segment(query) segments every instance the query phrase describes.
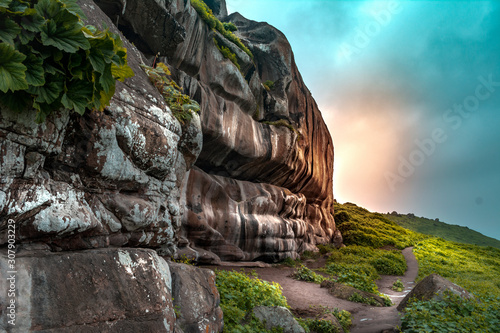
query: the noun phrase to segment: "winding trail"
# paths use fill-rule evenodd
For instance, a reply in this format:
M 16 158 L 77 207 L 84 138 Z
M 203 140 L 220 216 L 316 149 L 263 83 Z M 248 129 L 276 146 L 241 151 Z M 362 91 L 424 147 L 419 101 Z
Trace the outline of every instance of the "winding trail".
M 283 267 L 247 267 L 243 268 L 239 265 L 232 265 L 228 263 L 216 269 L 232 270 L 231 269 L 239 270 L 243 269 L 248 272 L 255 271 L 260 279 L 279 283 L 283 289 L 283 293 L 292 309 L 297 313 L 309 313 L 314 314 L 314 308 L 322 307 L 335 308 L 352 312 L 352 322 L 351 333 L 377 333 L 394 328 L 400 324 L 400 318 L 396 307 L 413 287 L 418 273 L 418 264 L 410 246 L 402 251 L 407 263 L 408 268 L 403 276 L 381 276 L 380 280 L 376 281 L 380 292 L 389 296 L 394 304 L 390 307 L 375 307 L 365 304 L 352 302 L 337 298 L 328 293 L 327 288 L 322 288 L 317 284 L 294 280 L 290 276 L 295 268 Z M 326 258 L 321 258 L 315 261 L 306 261 L 305 265 L 311 268 L 317 268 L 324 265 Z M 401 292 L 396 292 L 390 289 L 392 285 L 399 277 L 406 288 Z

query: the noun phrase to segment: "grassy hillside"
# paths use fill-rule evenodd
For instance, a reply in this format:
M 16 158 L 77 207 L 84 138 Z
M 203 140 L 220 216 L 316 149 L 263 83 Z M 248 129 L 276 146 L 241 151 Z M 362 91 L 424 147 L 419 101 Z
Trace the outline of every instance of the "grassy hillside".
M 500 241 L 482 234 L 469 228 L 456 225 L 452 225 L 435 220 L 428 219 L 423 217 L 418 217 L 411 214 L 406 215 L 402 214 L 393 214 L 382 214 L 388 219 L 407 229 L 417 232 L 442 238 L 449 241 L 484 246 L 492 246 L 500 249 Z
M 388 246 L 393 246 L 399 249 L 414 245 L 419 241 L 428 237 L 422 234 L 403 228 L 387 218 L 384 214 L 377 213 L 373 213 L 352 203 L 339 204 L 335 202 L 335 221 L 338 228 L 341 232 L 346 245 L 359 245 L 377 248 Z
M 449 241 L 442 238 L 434 237 L 406 229 L 396 224 L 394 220 L 416 222 L 425 221 L 429 226 L 426 230 L 430 235 L 437 225 L 442 228 L 443 236 L 454 236 L 460 239 L 484 244 L 487 237 L 466 228 L 451 226 L 436 221 L 410 216 L 400 216 L 374 213 L 350 203 L 336 205 L 335 218 L 349 248 L 356 245 L 375 247 L 386 247 L 391 245 L 401 248 L 405 246 L 414 246 L 414 250 L 419 266 L 419 280 L 432 273 L 436 273 L 463 287 L 475 295 L 478 299 L 466 300 L 456 296 L 447 296 L 442 301 L 425 301 L 415 300 L 407 307 L 402 320 L 402 332 L 411 333 L 424 332 L 449 333 L 464 332 L 500 332 L 500 249 L 490 246 L 480 246 Z M 471 237 L 477 234 L 481 235 L 480 239 Z

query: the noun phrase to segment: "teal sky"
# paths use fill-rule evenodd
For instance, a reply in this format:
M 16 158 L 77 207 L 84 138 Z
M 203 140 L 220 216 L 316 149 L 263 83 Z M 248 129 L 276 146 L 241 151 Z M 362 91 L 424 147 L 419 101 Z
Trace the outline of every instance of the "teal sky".
M 297 64 L 307 85 L 318 103 L 334 140 L 335 149 L 334 194 L 340 202 L 351 201 L 374 211 L 410 213 L 468 227 L 500 240 L 500 2 L 490 1 L 367 1 L 227 0 L 229 13 L 237 11 L 249 19 L 268 22 L 283 32 L 291 43 Z

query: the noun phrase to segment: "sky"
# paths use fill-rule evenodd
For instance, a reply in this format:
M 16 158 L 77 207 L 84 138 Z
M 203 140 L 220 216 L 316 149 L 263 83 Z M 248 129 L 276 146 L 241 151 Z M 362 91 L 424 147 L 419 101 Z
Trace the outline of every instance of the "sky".
M 353 202 L 372 211 L 409 213 L 471 228 L 491 237 L 500 239 L 500 2 L 490 1 L 372 1 L 226 0 L 229 12 L 239 12 L 249 19 L 268 22 L 286 34 L 294 52 L 295 60 L 304 80 L 317 102 L 333 138 L 335 149 L 334 174 L 334 196 L 340 202 Z

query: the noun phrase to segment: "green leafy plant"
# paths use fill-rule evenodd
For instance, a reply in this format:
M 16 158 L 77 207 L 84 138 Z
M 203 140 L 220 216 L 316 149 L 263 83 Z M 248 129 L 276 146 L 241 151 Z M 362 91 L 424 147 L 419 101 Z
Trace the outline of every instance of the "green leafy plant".
M 75 0 L 0 0 L 0 103 L 13 111 L 22 112 L 31 108 L 37 109 L 36 122 L 42 122 L 54 111 L 64 107 L 83 115 L 86 110 L 103 110 L 108 104 L 115 91 L 115 82 L 135 75 L 127 64 L 127 53 L 119 37 L 108 30 L 98 31 L 94 26 L 84 26 L 82 20 L 85 16 Z
M 481 301 L 474 299 L 465 299 L 451 293 L 445 292 L 443 300 L 420 301 L 415 300 L 406 308 L 404 314 L 401 319 L 403 332 L 415 333 L 420 332 L 454 332 L 499 332 L 500 322 L 500 298 L 491 298 Z
M 306 319 L 305 321 L 305 325 L 312 331 L 318 333 L 338 333 L 339 331 L 337 327 L 331 321 L 323 319 Z
M 395 291 L 400 292 L 404 290 L 404 285 L 402 281 L 398 278 L 393 284 L 391 288 L 391 289 Z
M 251 52 L 232 31 L 226 29 L 221 21 L 217 19 L 210 8 L 201 0 L 190 0 L 191 5 L 196 11 L 201 18 L 208 24 L 210 28 L 215 30 L 221 33 L 225 38 L 229 40 L 236 45 L 246 53 L 253 59 L 253 55 Z
M 306 332 L 337 332 L 338 330 L 336 326 L 328 320 L 322 319 L 323 315 L 327 314 L 331 314 L 336 317 L 344 332 L 348 333 L 352 325 L 352 317 L 351 313 L 345 310 L 340 310 L 337 308 L 331 309 L 325 306 L 319 305 L 314 306 L 309 307 L 315 309 L 319 312 L 318 313 L 315 318 L 296 318 Z
M 374 306 L 380 306 L 380 304 L 373 298 L 366 298 L 361 295 L 358 293 L 354 293 L 349 297 L 349 301 L 368 304 Z
M 185 265 L 190 265 L 194 266 L 195 264 L 195 260 L 188 258 L 184 253 L 180 258 L 172 260 L 177 263 L 187 264 Z
M 216 283 L 221 299 L 221 305 L 224 315 L 224 332 L 268 332 L 263 326 L 251 313 L 252 309 L 256 306 L 283 306 L 289 308 L 285 298 L 282 294 L 282 289 L 280 285 L 276 283 L 271 283 L 248 275 L 243 272 L 216 270 Z
M 240 70 L 241 70 L 241 68 L 238 62 L 236 55 L 228 48 L 224 46 L 220 46 L 216 39 L 215 38 L 213 39 L 215 44 L 223 56 L 228 59 Z
M 223 25 L 224 29 L 228 31 L 233 32 L 238 30 L 235 24 L 231 22 L 224 22 Z
M 320 283 L 327 279 L 326 278 L 316 273 L 305 266 L 301 264 L 300 265 L 293 274 L 293 279 L 309 282 Z
M 295 260 L 289 257 L 288 257 L 282 261 L 281 264 L 290 267 L 294 267 L 300 264 L 300 260 Z
M 275 86 L 275 85 L 274 81 L 268 80 L 266 80 L 263 84 L 264 87 L 267 91 L 274 90 Z
M 151 81 L 163 96 L 167 104 L 178 121 L 183 125 L 188 125 L 194 115 L 192 114 L 200 111 L 200 107 L 198 103 L 182 93 L 182 88 L 180 88 L 174 80 L 170 79 L 171 72 L 166 65 L 162 63 L 158 63 L 156 69 L 145 65 L 141 65 Z

